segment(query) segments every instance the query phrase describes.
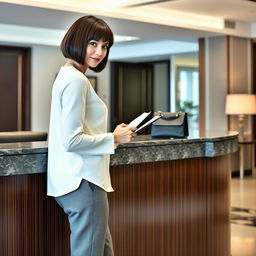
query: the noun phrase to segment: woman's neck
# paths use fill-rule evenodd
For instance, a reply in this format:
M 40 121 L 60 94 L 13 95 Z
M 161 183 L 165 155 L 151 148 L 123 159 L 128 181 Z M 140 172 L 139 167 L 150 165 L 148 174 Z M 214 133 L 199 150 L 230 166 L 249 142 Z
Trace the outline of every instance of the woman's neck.
M 83 73 L 85 73 L 87 69 L 87 66 L 79 64 L 79 63 L 71 59 L 68 59 L 64 66 L 72 66 L 76 68 L 78 70 Z

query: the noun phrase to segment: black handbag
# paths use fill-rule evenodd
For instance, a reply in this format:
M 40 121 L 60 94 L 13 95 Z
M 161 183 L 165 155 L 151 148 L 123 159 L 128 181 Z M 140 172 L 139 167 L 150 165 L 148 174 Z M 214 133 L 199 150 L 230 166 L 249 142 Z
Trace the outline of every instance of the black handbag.
M 189 135 L 188 128 L 187 113 L 183 112 L 163 112 L 159 111 L 154 113 L 154 115 L 160 115 L 161 117 L 152 124 L 151 131 L 151 136 L 154 137 L 160 137 L 179 138 L 183 138 L 188 136 Z

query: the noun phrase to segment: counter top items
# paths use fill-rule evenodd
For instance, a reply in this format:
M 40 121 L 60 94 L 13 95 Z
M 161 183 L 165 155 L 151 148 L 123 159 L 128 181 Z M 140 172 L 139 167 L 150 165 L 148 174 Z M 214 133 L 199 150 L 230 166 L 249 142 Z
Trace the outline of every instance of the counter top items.
M 184 138 L 188 136 L 189 135 L 188 128 L 187 113 L 183 112 L 163 112 L 159 111 L 154 113 L 154 117 L 155 116 L 160 118 L 152 124 L 151 132 L 151 136 L 155 137 L 176 138 Z

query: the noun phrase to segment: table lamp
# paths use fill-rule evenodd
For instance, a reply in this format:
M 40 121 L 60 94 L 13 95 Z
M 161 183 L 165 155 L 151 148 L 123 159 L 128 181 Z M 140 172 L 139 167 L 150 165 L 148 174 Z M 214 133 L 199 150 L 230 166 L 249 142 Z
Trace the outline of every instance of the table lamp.
M 256 95 L 254 94 L 228 94 L 226 98 L 226 106 L 225 111 L 227 115 L 238 115 L 238 119 L 239 123 L 238 125 L 239 129 L 239 135 L 240 139 L 244 139 L 244 119 L 245 115 L 251 115 L 256 114 Z

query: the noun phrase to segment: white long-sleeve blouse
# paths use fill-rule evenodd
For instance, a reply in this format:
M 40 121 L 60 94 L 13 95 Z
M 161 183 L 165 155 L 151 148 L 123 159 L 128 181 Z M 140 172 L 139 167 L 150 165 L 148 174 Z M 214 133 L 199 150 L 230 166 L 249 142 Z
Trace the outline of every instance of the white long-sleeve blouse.
M 48 151 L 47 194 L 55 197 L 63 195 L 76 190 L 79 186 L 83 178 L 97 185 L 108 192 L 113 191 L 111 184 L 109 169 L 110 154 L 114 154 L 114 138 L 113 134 L 107 132 L 107 107 L 95 92 L 86 76 L 72 66 L 63 66 L 60 70 L 53 86 L 51 108 L 48 147 Z

